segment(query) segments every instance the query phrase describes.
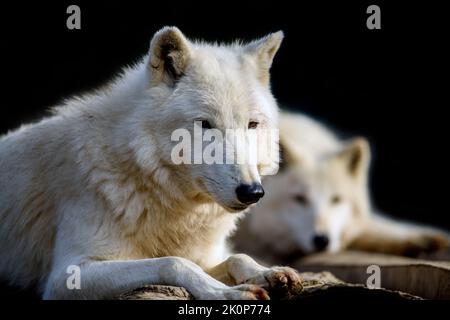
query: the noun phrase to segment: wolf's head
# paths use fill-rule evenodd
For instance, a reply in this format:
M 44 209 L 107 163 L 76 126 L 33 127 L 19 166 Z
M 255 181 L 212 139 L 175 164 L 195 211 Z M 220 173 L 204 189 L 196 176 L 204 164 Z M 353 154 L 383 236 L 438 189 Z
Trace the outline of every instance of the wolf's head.
M 264 199 L 258 207 L 252 220 L 252 228 L 261 234 L 271 234 L 277 253 L 286 254 L 300 251 L 305 254 L 317 251 L 337 251 L 345 247 L 357 231 L 358 219 L 364 219 L 368 211 L 369 201 L 367 194 L 367 179 L 370 154 L 369 146 L 365 138 L 357 138 L 343 144 L 341 148 L 326 153 L 312 160 L 305 157 L 296 150 L 294 155 L 283 143 L 283 137 L 281 141 L 286 161 L 286 169 L 267 181 L 268 197 Z
M 230 211 L 240 211 L 259 200 L 264 193 L 261 184 L 261 176 L 276 171 L 278 167 L 278 141 L 265 139 L 257 139 L 257 146 L 244 142 L 249 140 L 227 136 L 227 130 L 236 130 L 245 134 L 253 131 L 259 137 L 278 126 L 277 106 L 270 89 L 269 72 L 274 56 L 280 46 L 283 36 L 282 32 L 274 33 L 248 44 L 215 45 L 188 40 L 176 27 L 166 27 L 155 34 L 151 42 L 149 55 L 146 61 L 149 80 L 145 101 L 141 102 L 138 114 L 141 141 L 149 147 L 138 144 L 138 158 L 140 166 L 149 171 L 153 170 L 156 162 L 168 169 L 173 173 L 184 194 L 197 201 L 202 202 L 214 201 Z M 263 154 L 270 156 L 255 162 L 245 162 L 231 161 L 226 151 L 220 153 L 220 146 L 232 151 L 236 160 L 240 155 L 247 154 L 254 147 L 267 150 Z M 209 149 L 206 154 L 215 156 L 215 162 L 206 161 L 202 156 Z M 146 108 L 145 104 L 153 106 Z M 221 135 L 223 139 L 215 138 Z M 142 151 L 148 149 L 152 152 Z

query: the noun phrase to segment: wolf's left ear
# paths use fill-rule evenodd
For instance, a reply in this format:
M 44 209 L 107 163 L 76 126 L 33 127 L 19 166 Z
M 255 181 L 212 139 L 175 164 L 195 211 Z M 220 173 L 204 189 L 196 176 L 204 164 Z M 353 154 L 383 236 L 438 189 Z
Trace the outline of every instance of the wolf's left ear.
M 245 52 L 255 57 L 259 70 L 259 79 L 264 83 L 268 83 L 269 77 L 269 71 L 272 64 L 273 59 L 279 48 L 281 44 L 285 34 L 281 31 L 277 31 L 279 32 L 272 33 L 260 39 L 254 41 L 248 44 L 245 48 Z
M 337 155 L 338 158 L 343 161 L 350 175 L 354 177 L 358 177 L 362 175 L 366 175 L 369 166 L 370 160 L 370 148 L 369 143 L 366 139 L 362 137 L 358 137 L 353 139 L 346 143 L 345 147 Z
M 156 85 L 163 82 L 169 85 L 172 85 L 184 74 L 189 62 L 191 55 L 191 47 L 189 41 L 177 27 L 164 27 L 155 34 L 151 41 L 150 48 L 149 67 L 152 75 L 151 78 L 151 84 Z

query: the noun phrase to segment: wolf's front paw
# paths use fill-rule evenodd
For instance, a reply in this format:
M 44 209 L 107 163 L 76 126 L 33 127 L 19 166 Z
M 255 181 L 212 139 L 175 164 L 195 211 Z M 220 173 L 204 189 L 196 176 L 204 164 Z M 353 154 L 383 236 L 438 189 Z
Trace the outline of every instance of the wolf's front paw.
M 247 283 L 255 284 L 259 285 L 268 291 L 271 298 L 276 299 L 289 299 L 298 295 L 303 289 L 302 284 L 302 280 L 300 276 L 297 271 L 291 268 L 287 267 L 273 267 L 269 269 L 260 273 L 256 276 L 245 281 Z
M 404 254 L 407 256 L 417 257 L 419 255 L 425 253 L 430 253 L 444 249 L 450 248 L 449 238 L 442 234 L 436 233 L 434 234 L 425 234 L 421 235 L 409 240 L 406 244 L 404 250 Z

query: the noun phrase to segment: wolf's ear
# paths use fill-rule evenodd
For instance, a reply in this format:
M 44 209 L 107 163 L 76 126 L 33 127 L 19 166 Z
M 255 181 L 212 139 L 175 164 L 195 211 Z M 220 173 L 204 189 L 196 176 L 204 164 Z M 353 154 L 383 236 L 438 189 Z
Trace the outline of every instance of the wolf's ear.
M 279 32 L 272 33 L 260 39 L 254 41 L 248 44 L 245 48 L 245 52 L 255 57 L 259 72 L 258 76 L 260 80 L 264 83 L 268 83 L 269 77 L 269 71 L 272 64 L 273 59 L 281 44 L 284 37 L 283 31 L 277 31 Z
M 189 41 L 177 27 L 164 27 L 155 34 L 151 41 L 150 48 L 149 67 L 152 75 L 151 82 L 154 86 L 162 82 L 172 85 L 184 74 L 189 62 L 191 55 L 191 47 Z
M 340 160 L 344 162 L 346 168 L 351 176 L 356 177 L 363 175 L 365 176 L 369 166 L 370 160 L 370 148 L 369 143 L 366 139 L 362 137 L 358 137 L 353 139 L 346 143 L 344 149 L 338 152 L 337 156 Z

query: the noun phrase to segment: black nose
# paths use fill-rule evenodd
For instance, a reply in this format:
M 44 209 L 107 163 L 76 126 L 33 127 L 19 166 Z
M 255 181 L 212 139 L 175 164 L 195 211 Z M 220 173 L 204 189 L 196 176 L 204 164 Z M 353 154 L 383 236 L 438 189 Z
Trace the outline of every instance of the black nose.
M 236 189 L 236 193 L 238 200 L 242 203 L 247 205 L 258 202 L 258 200 L 264 196 L 264 190 L 261 184 L 257 183 L 254 183 L 250 185 L 246 184 L 240 184 Z
M 321 251 L 325 249 L 328 245 L 329 243 L 329 239 L 327 235 L 323 234 L 316 234 L 313 238 L 313 243 L 316 250 Z

